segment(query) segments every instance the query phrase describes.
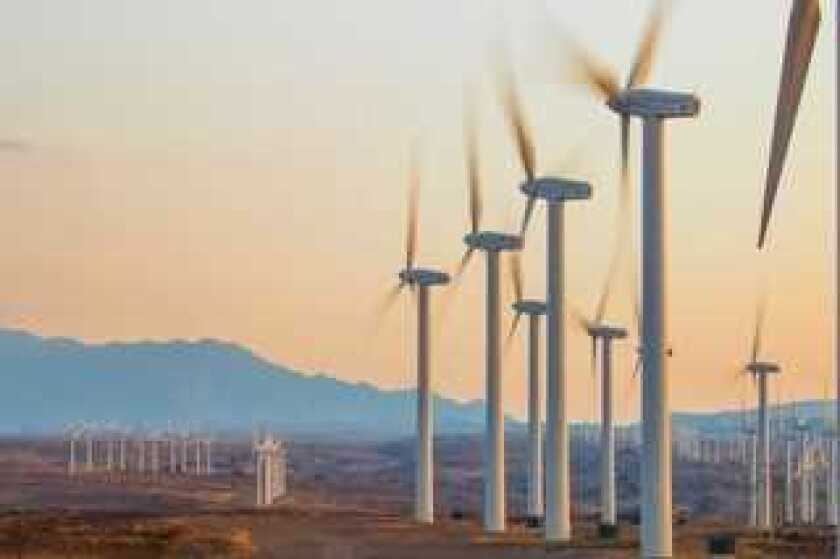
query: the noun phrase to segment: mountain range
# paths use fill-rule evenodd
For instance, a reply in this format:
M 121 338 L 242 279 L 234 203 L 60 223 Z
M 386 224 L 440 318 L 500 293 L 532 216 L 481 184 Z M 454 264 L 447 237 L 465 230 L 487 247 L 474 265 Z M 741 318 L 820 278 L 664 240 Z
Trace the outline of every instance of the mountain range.
M 414 428 L 415 398 L 413 390 L 386 391 L 367 384 L 353 384 L 322 375 L 303 374 L 267 360 L 240 345 L 219 340 L 118 342 L 91 344 L 68 338 L 46 338 L 21 330 L 0 329 L 0 433 L 54 433 L 79 422 L 129 429 L 159 429 L 171 427 L 213 431 L 250 431 L 257 427 L 271 428 L 281 433 L 364 438 L 393 438 L 411 435 Z M 484 402 L 463 403 L 441 397 L 435 397 L 435 421 L 438 434 L 475 433 L 484 429 Z M 749 413 L 722 412 L 703 414 L 674 413 L 674 430 L 710 434 L 737 431 L 749 420 Z M 792 416 L 794 409 L 798 418 L 815 424 L 827 417 L 831 402 L 816 401 L 776 407 L 771 414 L 778 418 Z M 521 429 L 523 425 L 509 418 L 508 429 Z

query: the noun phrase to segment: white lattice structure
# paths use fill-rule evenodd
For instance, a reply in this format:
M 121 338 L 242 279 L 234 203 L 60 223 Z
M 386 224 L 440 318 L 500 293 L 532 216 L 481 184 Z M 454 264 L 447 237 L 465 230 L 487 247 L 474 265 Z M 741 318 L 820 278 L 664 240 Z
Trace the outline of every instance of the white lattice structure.
M 271 436 L 267 436 L 255 444 L 256 462 L 257 506 L 271 506 L 276 499 L 285 495 L 287 488 L 286 480 L 287 474 L 285 449 L 282 442 Z

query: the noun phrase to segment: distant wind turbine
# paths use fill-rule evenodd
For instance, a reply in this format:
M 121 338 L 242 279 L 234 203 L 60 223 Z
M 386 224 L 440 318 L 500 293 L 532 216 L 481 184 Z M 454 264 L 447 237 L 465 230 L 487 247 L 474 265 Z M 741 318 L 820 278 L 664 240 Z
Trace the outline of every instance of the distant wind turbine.
M 521 250 L 522 242 L 519 236 L 498 232 L 481 230 L 483 206 L 475 125 L 469 113 L 465 123 L 465 136 L 469 193 L 469 217 L 471 230 L 463 239 L 467 247 L 458 268 L 457 277 L 461 277 L 476 251 L 483 251 L 486 255 L 487 276 L 486 297 L 486 427 L 484 477 L 484 527 L 488 532 L 504 532 L 506 523 L 505 505 L 504 418 L 501 389 L 500 329 L 499 320 L 500 303 L 499 278 L 500 254 L 504 252 L 515 252 Z
M 415 518 L 417 522 L 431 524 L 434 519 L 434 491 L 433 426 L 434 422 L 432 381 L 430 367 L 430 327 L 429 288 L 447 285 L 451 280 L 447 273 L 432 269 L 416 267 L 416 259 L 418 235 L 418 203 L 420 180 L 416 153 L 412 153 L 412 159 L 408 201 L 406 246 L 405 251 L 405 268 L 400 271 L 398 276 L 399 282 L 390 295 L 388 301 L 393 301 L 407 287 L 416 294 L 417 310 L 417 400 L 415 496 Z
M 547 337 L 546 395 L 547 399 L 545 497 L 544 531 L 547 541 L 568 541 L 571 537 L 571 496 L 569 467 L 570 459 L 568 413 L 568 386 L 565 368 L 564 288 L 565 280 L 565 257 L 564 253 L 565 233 L 565 206 L 567 202 L 591 199 L 592 187 L 586 182 L 548 177 L 538 177 L 536 170 L 536 150 L 522 108 L 510 68 L 505 66 L 501 83 L 506 113 L 516 144 L 520 162 L 527 178 L 519 187 L 528 200 L 521 230 L 524 236 L 537 199 L 545 201 L 548 208 L 546 279 L 547 283 L 546 303 Z
M 778 364 L 758 359 L 760 354 L 764 322 L 764 309 L 762 304 L 758 310 L 752 345 L 750 362 L 745 367 L 746 372 L 752 375 L 757 384 L 758 394 L 758 437 L 757 484 L 758 506 L 757 523 L 759 528 L 763 530 L 769 530 L 772 522 L 771 499 L 771 477 L 770 434 L 768 410 L 768 376 L 772 374 L 778 374 L 781 370 Z
M 540 341 L 541 317 L 547 312 L 547 306 L 543 301 L 524 299 L 523 282 L 519 253 L 514 253 L 510 268 L 515 295 L 515 301 L 512 306 L 515 314 L 509 335 L 509 340 L 513 337 L 522 316 L 527 317 L 528 325 L 527 346 L 528 382 L 528 453 L 527 514 L 534 522 L 542 518 L 544 513 L 543 441 L 542 434 L 542 382 L 539 363 L 540 355 Z

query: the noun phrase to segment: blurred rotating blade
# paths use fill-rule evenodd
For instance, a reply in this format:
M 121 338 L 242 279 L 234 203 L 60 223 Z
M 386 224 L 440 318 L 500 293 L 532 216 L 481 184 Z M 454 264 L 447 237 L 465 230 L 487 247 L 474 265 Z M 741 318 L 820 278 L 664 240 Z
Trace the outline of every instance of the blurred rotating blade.
M 569 312 L 575 324 L 582 330 L 588 334 L 591 325 L 589 320 L 577 309 L 573 306 L 569 306 Z
M 406 252 L 406 269 L 409 270 L 413 269 L 416 257 L 418 226 L 418 205 L 420 178 L 419 175 L 419 164 L 417 158 L 416 146 L 412 148 L 412 157 L 409 181 L 408 194 L 407 219 Z
M 561 33 L 560 37 L 570 55 L 575 72 L 585 85 L 605 101 L 611 99 L 621 91 L 617 75 L 600 62 L 590 53 L 577 43 L 566 33 Z
M 631 88 L 645 83 L 649 78 L 662 33 L 662 28 L 667 15 L 669 3 L 664 0 L 657 0 L 652 12 L 649 18 L 642 36 L 633 65 L 627 79 L 627 87 Z
M 467 176 L 469 195 L 469 216 L 471 231 L 473 233 L 478 233 L 481 225 L 483 209 L 482 188 L 480 176 L 478 148 L 473 111 L 467 108 L 465 116 L 464 129 L 466 164 Z
M 752 362 L 756 362 L 760 353 L 763 333 L 765 314 L 765 304 L 763 299 L 761 299 L 758 305 L 756 313 L 756 321 L 754 326 L 754 330 L 751 349 L 751 358 Z
M 515 141 L 520 162 L 529 182 L 534 180 L 536 172 L 536 155 L 531 133 L 525 119 L 520 98 L 513 74 L 509 66 L 505 63 L 499 77 L 502 96 L 506 116 Z
M 521 302 L 523 299 L 523 282 L 521 261 L 521 257 L 518 252 L 511 252 L 511 266 L 510 264 L 512 286 L 514 290 L 515 302 Z
M 454 282 L 456 287 L 460 285 L 460 281 L 465 271 L 475 252 L 475 249 L 471 247 L 468 247 L 460 260 L 454 275 Z
M 536 204 L 536 198 L 532 196 L 528 196 L 527 202 L 526 206 L 525 211 L 520 229 L 520 236 L 524 237 L 528 230 L 531 219 L 533 215 Z
M 522 313 L 517 311 L 514 316 L 513 320 L 512 320 L 510 329 L 507 336 L 505 345 L 509 346 L 514 338 L 516 332 L 519 324 L 521 320 Z

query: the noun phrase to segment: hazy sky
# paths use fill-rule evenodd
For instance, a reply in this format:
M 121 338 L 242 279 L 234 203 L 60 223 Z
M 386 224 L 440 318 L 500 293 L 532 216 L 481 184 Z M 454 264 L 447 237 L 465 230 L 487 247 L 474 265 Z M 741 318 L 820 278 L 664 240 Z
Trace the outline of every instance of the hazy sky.
M 537 142 L 541 169 L 590 179 L 596 188 L 594 200 L 568 209 L 568 297 L 578 308 L 592 309 L 609 261 L 617 177 L 618 129 L 615 117 L 572 80 L 546 22 L 547 13 L 620 72 L 626 73 L 650 4 L 649 0 L 543 1 L 429 0 L 424 2 L 362 1 L 78 0 L 6 0 L 0 25 L 0 140 L 26 143 L 29 148 L 0 150 L 2 184 L 0 318 L 5 325 L 94 340 L 215 336 L 237 341 L 293 368 L 391 388 L 414 385 L 411 357 L 414 313 L 407 297 L 374 333 L 374 313 L 403 259 L 405 190 L 410 142 L 419 137 L 423 164 L 420 263 L 452 268 L 462 251 L 466 204 L 461 128 L 464 84 L 469 83 L 478 99 L 487 227 L 511 228 L 524 206 L 516 187 L 520 173 L 494 92 L 489 45 L 507 36 Z M 748 356 L 757 296 L 766 289 L 769 305 L 765 356 L 779 360 L 786 370 L 775 391 L 784 398 L 824 395 L 829 365 L 829 248 L 833 131 L 832 14 L 826 14 L 766 254 L 753 250 L 790 0 L 678 1 L 652 78 L 655 84 L 698 92 L 705 106 L 699 120 L 669 125 L 670 304 L 674 406 L 682 410 L 737 406 L 748 384 L 735 382 L 736 369 Z M 483 395 L 483 262 L 478 258 L 444 313 L 436 306 L 435 389 L 453 397 L 474 398 Z M 574 418 L 593 415 L 587 339 L 570 326 L 568 363 Z M 544 287 L 544 215 L 537 215 L 525 256 L 526 292 L 539 297 Z M 522 414 L 526 385 L 519 340 L 505 357 L 506 410 Z M 620 350 L 619 410 L 622 418 L 637 414 L 638 385 L 631 382 L 634 339 Z M 628 325 L 632 322 L 630 272 L 625 267 L 609 316 Z

